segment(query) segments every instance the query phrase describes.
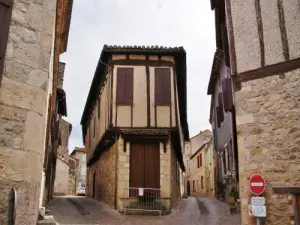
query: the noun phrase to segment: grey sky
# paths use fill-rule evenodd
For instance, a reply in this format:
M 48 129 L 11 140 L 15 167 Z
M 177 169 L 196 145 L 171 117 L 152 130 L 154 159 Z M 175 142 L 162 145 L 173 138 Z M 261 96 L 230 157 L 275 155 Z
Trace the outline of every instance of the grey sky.
M 187 52 L 187 73 L 188 121 L 191 136 L 210 127 L 209 120 L 210 99 L 206 93 L 215 46 L 214 15 L 210 8 L 210 0 L 74 0 L 73 11 L 69 38 L 68 51 L 61 58 L 66 64 L 64 87 L 67 93 L 68 121 L 72 123 L 73 128 L 69 143 L 70 152 L 76 146 L 82 146 L 82 142 L 80 120 L 99 56 L 104 44 L 119 45 L 160 45 L 172 47 L 177 46 L 183 46 Z

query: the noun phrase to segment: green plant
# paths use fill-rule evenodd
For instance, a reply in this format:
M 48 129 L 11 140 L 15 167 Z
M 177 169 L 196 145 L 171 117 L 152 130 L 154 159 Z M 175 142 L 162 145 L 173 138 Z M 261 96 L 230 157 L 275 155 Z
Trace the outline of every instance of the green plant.
M 229 196 L 234 197 L 236 200 L 238 197 L 238 193 L 235 188 L 236 187 L 232 187 L 230 193 L 229 191 Z

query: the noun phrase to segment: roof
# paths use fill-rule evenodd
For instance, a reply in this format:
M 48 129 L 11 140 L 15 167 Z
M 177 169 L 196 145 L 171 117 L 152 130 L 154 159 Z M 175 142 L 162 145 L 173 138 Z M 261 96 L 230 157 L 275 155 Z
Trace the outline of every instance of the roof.
M 66 52 L 67 48 L 69 35 L 70 25 L 72 13 L 73 4 L 73 0 L 64 0 L 63 3 L 62 7 L 63 7 L 62 23 L 62 27 L 63 29 L 61 35 L 62 44 L 61 49 L 61 53 Z
M 71 152 L 70 156 L 71 156 L 78 152 L 83 153 L 87 152 L 85 151 L 85 147 L 80 147 L 82 148 L 78 147 L 74 147 L 76 148 Z
M 224 54 L 222 50 L 218 49 L 216 49 L 213 60 L 211 71 L 210 78 L 208 86 L 207 94 L 210 95 L 213 93 L 215 84 L 218 78 L 219 74 L 219 72 L 223 58 Z
M 190 158 L 191 159 L 200 152 L 203 148 L 207 146 L 208 147 L 209 147 L 212 140 L 212 138 L 209 138 L 211 139 L 207 142 L 206 142 L 203 144 L 201 146 Z
M 81 124 L 83 129 L 83 133 L 85 133 L 85 126 L 87 122 L 92 109 L 97 99 L 97 94 L 102 84 L 102 79 L 105 75 L 106 66 L 109 62 L 109 57 L 113 54 L 135 54 L 169 56 L 174 56 L 176 63 L 176 72 L 178 76 L 177 82 L 180 114 L 180 118 L 183 129 L 184 135 L 185 140 L 189 141 L 189 133 L 187 119 L 187 107 L 186 84 L 186 53 L 183 47 L 144 46 L 115 46 L 104 45 L 94 75 L 87 99 L 86 103 L 81 120 Z
M 58 109 L 57 113 L 64 116 L 67 116 L 67 107 L 66 98 L 66 94 L 64 90 L 65 89 L 59 88 L 57 88 L 57 97 Z

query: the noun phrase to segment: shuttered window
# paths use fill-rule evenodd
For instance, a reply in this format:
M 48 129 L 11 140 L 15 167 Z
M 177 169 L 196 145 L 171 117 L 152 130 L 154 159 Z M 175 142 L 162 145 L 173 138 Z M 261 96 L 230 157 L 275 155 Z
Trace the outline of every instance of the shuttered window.
M 0 0 L 0 85 L 4 66 L 4 62 L 7 45 L 9 30 L 11 19 L 13 4 L 13 0 Z
M 170 105 L 171 103 L 171 81 L 170 68 L 155 68 L 155 104 L 158 105 Z
M 223 97 L 222 92 L 219 92 L 218 95 L 218 106 L 217 111 L 218 109 L 218 116 L 217 114 L 218 119 L 218 123 L 220 123 L 224 121 L 224 114 L 223 107 L 224 109 L 223 104 Z
M 200 168 L 200 156 L 197 156 L 197 168 Z
M 224 108 L 225 112 L 232 112 L 233 104 L 232 88 L 231 83 L 231 79 L 229 78 L 227 78 L 223 80 L 222 84 L 223 100 L 224 104 Z
M 117 71 L 117 89 L 116 104 L 119 105 L 132 105 L 133 103 L 133 68 L 118 68 Z
M 202 167 L 202 154 L 200 154 L 199 161 L 200 167 Z
M 228 67 L 230 67 L 230 56 L 229 51 L 228 36 L 227 29 L 224 23 L 223 25 L 222 23 L 221 27 L 222 37 L 223 43 L 223 47 L 225 58 L 225 65 Z

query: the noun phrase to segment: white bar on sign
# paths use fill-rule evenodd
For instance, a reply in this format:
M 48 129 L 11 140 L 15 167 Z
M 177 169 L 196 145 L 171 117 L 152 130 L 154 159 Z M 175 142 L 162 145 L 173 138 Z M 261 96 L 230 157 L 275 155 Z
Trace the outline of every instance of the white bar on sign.
M 252 185 L 250 186 L 263 186 L 263 182 L 254 182 L 250 184 Z
M 143 188 L 139 188 L 139 194 L 138 192 L 139 196 L 143 196 L 144 192 L 144 189 Z

